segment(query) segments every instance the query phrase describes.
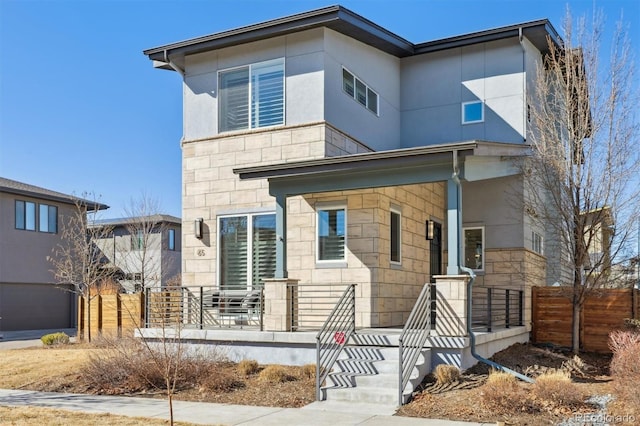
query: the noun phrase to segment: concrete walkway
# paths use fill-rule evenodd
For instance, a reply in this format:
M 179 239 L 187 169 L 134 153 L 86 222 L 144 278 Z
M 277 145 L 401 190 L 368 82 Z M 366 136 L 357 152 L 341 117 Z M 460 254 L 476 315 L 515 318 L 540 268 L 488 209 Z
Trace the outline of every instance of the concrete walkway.
M 280 426 L 284 425 L 329 426 L 354 425 L 377 426 L 412 426 L 425 425 L 457 426 L 482 425 L 478 423 L 472 423 L 442 420 L 421 419 L 395 416 L 368 414 L 354 409 L 360 404 L 351 404 L 351 411 L 335 411 L 335 406 L 331 411 L 323 410 L 317 403 L 303 408 L 279 408 L 179 401 L 174 401 L 174 420 L 199 424 Z M 93 413 L 109 413 L 118 415 L 164 419 L 169 419 L 167 400 L 133 397 L 111 396 L 42 392 L 22 390 L 0 390 L 0 406 L 36 406 Z

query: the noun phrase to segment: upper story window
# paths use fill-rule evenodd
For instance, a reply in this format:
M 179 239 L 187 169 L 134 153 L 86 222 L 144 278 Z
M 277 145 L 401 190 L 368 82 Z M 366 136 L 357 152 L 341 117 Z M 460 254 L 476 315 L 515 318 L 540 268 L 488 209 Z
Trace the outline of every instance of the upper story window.
M 137 230 L 134 236 L 132 233 L 131 238 L 131 242 L 132 250 L 142 250 L 146 248 L 145 243 L 144 233 L 143 230 Z
M 39 232 L 56 233 L 57 231 L 57 208 L 58 207 L 44 204 L 39 204 Z
M 378 94 L 369 87 L 345 68 L 342 69 L 343 77 L 343 88 L 344 92 L 375 114 L 378 115 Z
M 317 260 L 321 262 L 324 261 L 346 261 L 346 231 L 347 227 L 346 220 L 346 207 L 342 206 L 328 206 L 317 209 Z
M 168 232 L 168 250 L 173 251 L 175 250 L 175 229 L 169 229 Z
M 265 127 L 284 124 L 284 59 L 276 59 L 219 72 L 219 132 Z
M 462 124 L 466 124 L 479 123 L 484 121 L 484 103 L 481 101 L 474 101 L 470 102 L 462 102 Z
M 15 202 L 15 228 L 17 229 L 35 231 L 36 227 L 36 204 L 32 202 L 17 200 Z
M 464 242 L 463 252 L 464 256 L 464 266 L 476 270 L 484 270 L 484 227 L 475 227 L 473 228 L 463 228 Z

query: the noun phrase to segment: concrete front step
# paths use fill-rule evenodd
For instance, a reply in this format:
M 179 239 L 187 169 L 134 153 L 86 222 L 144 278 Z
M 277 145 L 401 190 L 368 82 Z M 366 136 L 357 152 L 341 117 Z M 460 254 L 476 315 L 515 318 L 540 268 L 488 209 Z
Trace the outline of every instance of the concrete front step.
M 397 404 L 376 404 L 363 402 L 355 404 L 351 401 L 344 401 L 327 400 L 323 401 L 316 401 L 301 408 L 303 410 L 325 411 L 343 413 L 358 413 L 383 416 L 393 416 L 397 409 Z
M 398 405 L 399 364 L 399 347 L 387 346 L 350 346 L 345 347 L 334 367 L 334 371 L 327 377 L 327 385 L 322 389 L 328 400 L 337 402 L 342 401 L 385 405 L 389 409 Z M 417 367 L 412 371 L 411 378 L 404 391 L 405 401 L 430 369 L 430 350 L 425 348 L 419 357 Z M 376 336 L 376 340 L 380 340 L 380 336 Z

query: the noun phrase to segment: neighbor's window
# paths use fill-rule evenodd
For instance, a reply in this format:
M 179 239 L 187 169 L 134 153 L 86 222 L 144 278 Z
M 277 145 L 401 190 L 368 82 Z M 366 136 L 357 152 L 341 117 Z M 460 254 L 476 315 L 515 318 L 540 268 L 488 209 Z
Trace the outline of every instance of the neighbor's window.
M 471 102 L 466 102 L 462 103 L 462 124 L 480 123 L 484 121 L 484 103 L 481 101 L 475 101 Z
M 463 252 L 464 254 L 464 266 L 476 270 L 484 270 L 484 227 L 477 227 L 475 228 L 463 228 L 464 240 Z
M 401 262 L 401 214 L 399 210 L 392 208 L 390 214 L 390 243 L 391 241 L 390 262 L 398 264 Z
M 319 208 L 317 212 L 317 261 L 346 261 L 346 208 L 342 206 L 340 207 L 329 207 Z
M 218 221 L 219 231 L 219 281 L 221 290 L 243 290 L 261 288 L 266 278 L 275 278 L 276 248 L 275 214 L 254 213 L 236 216 L 219 217 Z
M 532 250 L 537 253 L 542 254 L 543 254 L 543 238 L 541 235 L 534 231 L 532 231 Z
M 219 132 L 257 128 L 284 124 L 284 59 L 277 59 L 219 72 Z
M 35 231 L 36 227 L 36 207 L 35 203 L 26 201 L 16 200 L 15 203 L 15 229 L 28 230 Z
M 132 250 L 141 250 L 145 248 L 144 239 L 144 232 L 141 230 L 137 230 L 135 234 L 136 235 L 131 235 Z
M 343 88 L 344 92 L 375 114 L 378 115 L 378 94 L 370 88 L 363 82 L 343 67 Z
M 171 251 L 175 250 L 175 230 L 173 229 L 169 229 L 168 232 L 168 250 L 172 250 Z
M 44 204 L 39 204 L 39 231 L 49 233 L 57 233 L 57 207 Z

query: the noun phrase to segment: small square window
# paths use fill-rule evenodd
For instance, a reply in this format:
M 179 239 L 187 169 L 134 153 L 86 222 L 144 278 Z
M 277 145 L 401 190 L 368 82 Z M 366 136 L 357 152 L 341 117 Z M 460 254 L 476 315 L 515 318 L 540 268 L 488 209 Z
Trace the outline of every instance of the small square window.
M 466 102 L 462 103 L 462 123 L 464 124 L 479 123 L 484 121 L 484 106 L 483 102 L 479 101 L 472 102 Z

